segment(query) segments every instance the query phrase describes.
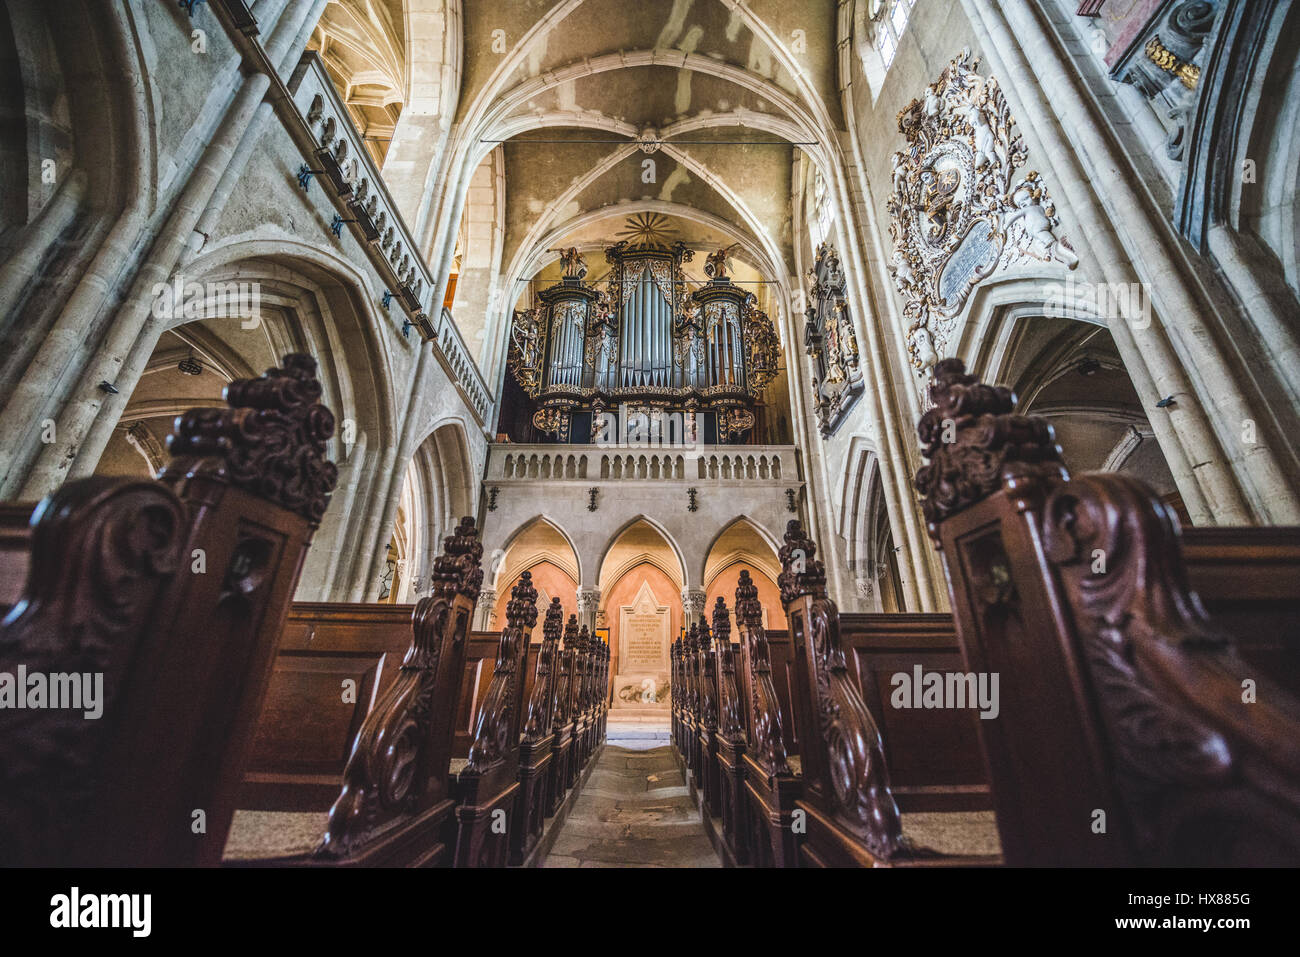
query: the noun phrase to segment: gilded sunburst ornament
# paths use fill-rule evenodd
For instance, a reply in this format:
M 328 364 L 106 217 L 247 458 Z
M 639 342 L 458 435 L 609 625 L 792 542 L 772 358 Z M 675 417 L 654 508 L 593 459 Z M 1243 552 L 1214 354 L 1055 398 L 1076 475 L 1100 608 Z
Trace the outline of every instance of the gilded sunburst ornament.
M 660 213 L 648 212 L 634 215 L 627 220 L 625 227 L 616 234 L 619 239 L 631 244 L 644 246 L 653 245 L 667 245 L 678 236 L 668 217 Z

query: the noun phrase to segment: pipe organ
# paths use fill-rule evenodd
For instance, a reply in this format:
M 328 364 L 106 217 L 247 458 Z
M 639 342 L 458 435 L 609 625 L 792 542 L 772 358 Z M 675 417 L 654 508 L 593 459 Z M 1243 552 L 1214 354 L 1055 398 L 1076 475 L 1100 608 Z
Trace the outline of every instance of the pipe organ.
M 684 243 L 628 245 L 622 241 L 604 251 L 610 270 L 599 285 L 586 283 L 587 264 L 575 248 L 562 251 L 562 280 L 537 294 L 537 306 L 514 314 L 508 368 L 535 405 L 532 417 L 534 428 L 560 442 L 626 441 L 628 436 L 601 433 L 610 421 L 627 422 L 630 417 L 617 412 L 681 412 L 691 436 L 699 441 L 724 443 L 742 440 L 755 423 L 753 411 L 760 392 L 778 372 L 778 338 L 769 317 L 758 309 L 754 295 L 736 285 L 728 275 L 726 248 L 710 255 L 704 269 L 708 282 L 690 289 L 681 267 L 695 255 Z

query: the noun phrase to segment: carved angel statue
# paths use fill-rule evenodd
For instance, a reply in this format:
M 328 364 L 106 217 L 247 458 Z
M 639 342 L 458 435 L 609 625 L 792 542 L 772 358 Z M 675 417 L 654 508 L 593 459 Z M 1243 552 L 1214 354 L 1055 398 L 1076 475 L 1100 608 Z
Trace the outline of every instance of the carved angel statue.
M 979 170 L 990 165 L 999 164 L 999 156 L 997 148 L 997 139 L 985 112 L 981 107 L 987 100 L 987 94 L 981 94 L 977 99 L 961 108 L 962 117 L 971 125 L 975 151 L 974 169 Z
M 730 254 L 740 243 L 736 243 L 729 246 L 721 248 L 707 256 L 704 271 L 709 278 L 719 280 L 727 277 L 728 269 L 727 264 Z
M 838 337 L 842 356 L 850 368 L 856 368 L 859 360 L 859 351 L 847 304 L 844 300 L 838 300 L 835 306 L 835 313 L 837 317 Z
M 528 369 L 535 369 L 539 366 L 540 352 L 540 324 L 537 317 L 538 309 L 531 308 L 522 312 L 516 311 L 511 331 L 512 338 L 518 351 L 521 367 Z
M 1059 225 L 1054 206 L 1049 204 L 1045 209 L 1041 202 L 1043 195 L 1042 188 L 1029 179 L 1017 186 L 1012 194 L 1013 208 L 1003 214 L 1002 228 L 1009 234 L 1013 226 L 1019 223 L 1025 237 L 1024 251 L 1046 261 L 1058 261 L 1073 270 L 1078 264 L 1078 258 L 1064 241 L 1055 235 L 1054 228 Z
M 587 275 L 588 267 L 584 259 L 576 247 L 571 247 L 560 250 L 560 259 L 562 266 L 562 276 L 567 279 L 573 278 L 581 280 Z
M 841 343 L 840 329 L 836 322 L 828 322 L 824 331 L 825 339 L 825 377 L 823 385 L 834 385 L 845 381 L 845 373 Z
M 914 365 L 922 375 L 938 363 L 938 356 L 929 329 L 921 323 L 917 323 L 910 328 L 908 334 L 909 348 L 914 358 Z
M 916 278 L 915 273 L 906 255 L 902 249 L 895 249 L 892 255 L 893 265 L 888 268 L 893 275 L 897 286 L 905 292 L 916 284 Z
M 942 108 L 942 98 L 938 95 L 933 86 L 926 89 L 924 100 L 924 110 L 927 116 L 932 117 L 938 116 Z

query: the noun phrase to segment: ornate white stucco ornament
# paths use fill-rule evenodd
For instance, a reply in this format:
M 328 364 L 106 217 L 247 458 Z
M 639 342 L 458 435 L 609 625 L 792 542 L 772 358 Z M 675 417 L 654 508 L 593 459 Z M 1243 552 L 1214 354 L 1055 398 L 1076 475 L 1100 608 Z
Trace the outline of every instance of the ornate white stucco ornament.
M 659 151 L 663 144 L 663 140 L 661 135 L 658 130 L 652 127 L 647 127 L 638 134 L 636 141 L 638 148 L 647 155 L 651 155 Z
M 907 335 L 913 367 L 924 373 L 942 352 L 973 287 L 999 268 L 1034 258 L 1074 269 L 1079 262 L 1067 241 L 1057 233 L 1061 223 L 1039 174 L 1033 171 L 1017 181 L 1012 178 L 1026 162 L 1027 151 L 996 78 L 982 78 L 977 72 L 980 61 L 967 49 L 949 63 L 937 81 L 898 115 L 898 125 L 908 144 L 893 156 L 893 191 L 888 203 L 894 249 L 890 271 L 907 304 L 903 313 L 910 323 Z

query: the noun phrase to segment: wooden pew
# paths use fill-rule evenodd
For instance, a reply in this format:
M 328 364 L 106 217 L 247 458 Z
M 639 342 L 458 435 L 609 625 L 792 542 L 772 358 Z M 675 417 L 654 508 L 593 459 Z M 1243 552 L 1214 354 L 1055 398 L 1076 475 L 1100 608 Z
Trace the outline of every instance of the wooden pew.
M 551 719 L 552 743 L 552 760 L 547 779 L 547 815 L 553 817 L 558 816 L 565 797 L 577 775 L 570 776 L 571 765 L 576 761 L 576 748 L 573 737 L 572 689 L 578 632 L 577 615 L 571 615 L 564 628 L 564 648 L 557 651 L 558 668 Z
M 973 710 L 901 710 L 891 705 L 895 675 L 913 676 L 919 668 L 923 674 L 965 671 L 952 616 L 947 614 L 839 614 L 839 621 L 847 668 L 880 731 L 892 790 L 902 812 L 991 810 L 992 798 L 978 736 L 978 714 Z
M 525 689 L 527 696 L 527 713 L 519 748 L 519 784 L 518 801 L 514 814 L 514 826 L 510 833 L 510 863 L 517 866 L 524 862 L 540 841 L 550 801 L 547 791 L 551 775 L 550 765 L 554 757 L 555 730 L 553 724 L 558 666 L 556 660 L 564 619 L 559 597 L 552 599 L 543 623 L 543 640 L 537 651 L 534 677 L 530 688 Z
M 1013 865 L 1294 865 L 1300 861 L 1300 703 L 1258 665 L 1238 656 L 1231 637 L 1207 615 L 1192 588 L 1175 520 L 1150 489 L 1125 475 L 1089 474 L 1070 479 L 1046 420 L 1015 415 L 1012 391 L 980 383 L 951 358 L 935 367 L 931 407 L 918 428 L 929 463 L 915 476 L 930 532 L 945 561 L 957 628 L 968 670 L 1000 676 L 1000 717 L 979 724 L 1006 860 Z
M 331 808 L 324 837 L 315 851 L 251 863 L 317 866 L 436 866 L 452 864 L 458 828 L 450 767 L 455 731 L 456 703 L 464 683 L 465 652 L 472 613 L 482 584 L 482 548 L 473 519 L 463 518 L 432 567 L 432 594 L 416 603 L 412 618 L 411 641 L 398 675 L 363 721 L 343 774 L 342 789 Z
M 737 665 L 741 658 L 739 647 L 730 641 L 730 617 L 723 596 L 718 596 L 712 614 L 713 630 L 717 643 L 718 724 L 716 734 L 716 751 L 719 815 L 722 821 L 722 849 L 728 866 L 743 866 L 749 862 L 750 829 L 749 824 L 749 802 L 746 796 L 743 760 L 747 747 L 744 708 L 736 678 Z
M 752 865 L 760 867 L 794 867 L 798 864 L 797 839 L 793 826 L 795 806 L 802 789 L 802 780 L 789 758 L 787 726 L 794 724 L 790 703 L 783 702 L 773 678 L 771 643 L 763 623 L 757 589 L 746 569 L 741 571 L 735 595 L 735 618 L 740 635 L 741 671 L 749 691 L 743 691 L 748 746 L 741 758 L 748 833 L 744 854 Z
M 411 641 L 413 605 L 321 603 L 294 603 L 289 613 L 270 685 L 258 723 L 237 806 L 246 809 L 299 812 L 327 811 L 337 796 L 341 776 L 361 724 L 396 676 Z
M 22 507 L 6 506 L 0 543 L 8 613 L 0 627 L 0 673 L 74 673 L 102 677 L 102 717 L 88 721 L 78 709 L 0 710 L 0 862 L 11 865 L 178 865 L 219 863 L 290 601 L 307 549 L 337 480 L 337 469 L 324 457 L 334 418 L 321 404 L 314 359 L 293 353 L 258 379 L 236 381 L 225 387 L 226 408 L 193 409 L 179 417 L 167 445 L 173 457 L 157 481 L 96 477 L 67 483 L 35 508 L 26 534 L 16 527 Z
M 454 865 L 458 867 L 499 867 L 508 864 L 511 829 L 524 827 L 514 816 L 518 799 L 523 700 L 523 668 L 531 633 L 537 621 L 536 591 L 526 570 L 512 590 L 506 610 L 507 625 L 501 632 L 492 678 L 479 716 L 466 767 L 456 777 L 458 831 Z
M 691 627 L 697 634 L 698 648 L 696 666 L 699 690 L 699 710 L 696 722 L 698 739 L 693 743 L 697 757 L 697 779 L 699 784 L 701 812 L 711 819 L 721 815 L 721 801 L 717 745 L 718 711 L 717 658 L 708 621 L 703 619 Z
M 879 731 L 848 668 L 837 607 L 827 594 L 824 566 L 816 558 L 816 548 L 797 521 L 789 521 L 779 556 L 783 567 L 778 581 L 794 648 L 794 719 L 798 726 L 801 755 L 800 791 L 794 807 L 804 826 L 796 845 L 798 867 L 840 867 L 989 866 L 1002 862 L 998 853 L 944 853 L 929 846 L 923 831 L 905 833 L 903 817 L 893 795 Z

